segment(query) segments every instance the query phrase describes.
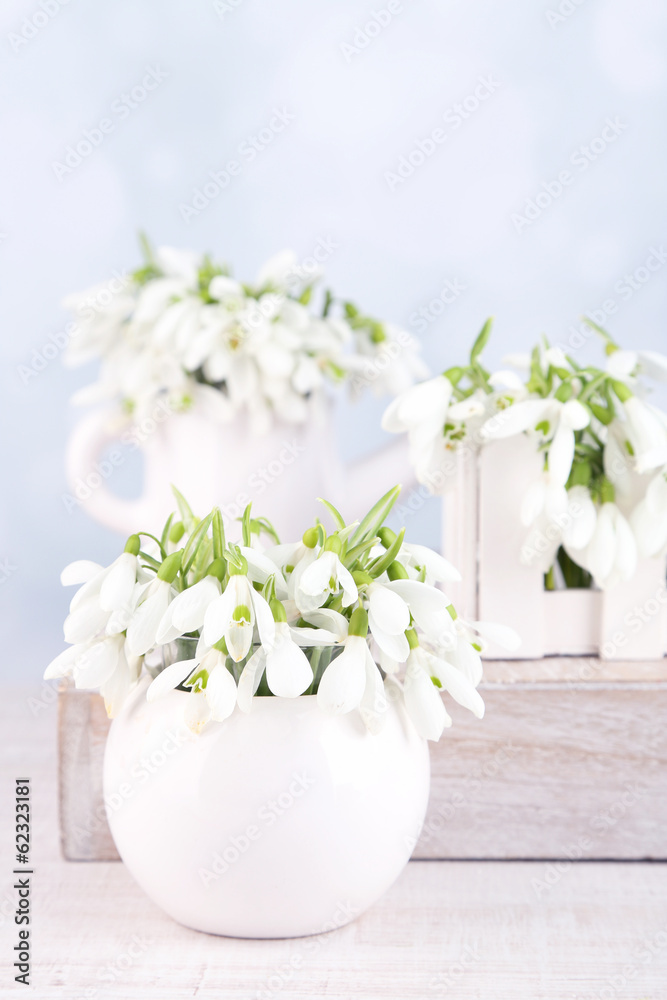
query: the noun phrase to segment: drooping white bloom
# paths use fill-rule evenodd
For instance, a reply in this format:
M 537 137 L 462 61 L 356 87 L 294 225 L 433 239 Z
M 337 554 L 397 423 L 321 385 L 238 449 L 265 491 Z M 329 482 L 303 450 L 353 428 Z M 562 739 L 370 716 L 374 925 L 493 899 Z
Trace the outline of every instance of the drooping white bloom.
M 626 420 L 627 430 L 627 437 L 631 445 L 636 468 L 639 473 L 647 472 L 667 464 L 667 422 L 663 414 L 633 395 L 622 404 Z
M 548 467 L 552 482 L 564 486 L 568 479 L 571 470 L 575 445 L 575 431 L 584 429 L 590 422 L 590 411 L 575 398 L 564 402 L 552 397 L 520 401 L 495 415 L 482 428 L 483 437 L 487 440 L 503 439 L 530 430 L 534 430 L 540 425 L 546 424 L 544 432 L 550 442 L 548 450 Z
M 73 645 L 53 660 L 46 669 L 44 676 L 47 680 L 59 677 L 71 677 L 78 689 L 99 689 L 104 700 L 107 713 L 111 719 L 116 715 L 138 678 L 141 668 L 141 658 L 132 656 L 128 650 L 124 635 L 114 635 L 100 638 L 94 641 Z
M 197 583 L 178 594 L 168 606 L 159 624 L 156 635 L 156 641 L 160 644 L 164 644 L 186 634 L 200 629 L 204 622 L 206 613 L 210 604 L 221 594 L 221 588 L 219 580 L 213 575 L 208 574 Z
M 652 478 L 645 495 L 632 512 L 630 516 L 630 524 L 634 534 L 640 554 L 645 557 L 652 557 L 662 554 L 667 547 L 667 479 L 663 471 Z
M 405 705 L 409 715 L 418 733 L 422 738 L 433 741 L 439 740 L 444 728 L 451 726 L 452 721 L 446 710 L 438 690 L 431 679 L 431 659 L 426 651 L 418 647 L 410 650 L 403 687 Z
M 358 708 L 365 693 L 367 681 L 366 665 L 369 658 L 373 664 L 373 669 L 377 670 L 371 656 L 365 636 L 350 635 L 344 640 L 342 652 L 332 660 L 325 670 L 320 681 L 317 694 L 318 705 L 323 709 L 334 714 L 344 714 Z
M 636 569 L 638 552 L 634 534 L 630 526 L 615 502 L 605 502 L 600 507 L 594 532 L 588 546 L 578 554 L 578 563 L 589 571 L 600 588 L 606 589 L 621 581 L 631 579 Z
M 347 608 L 357 599 L 358 589 L 350 572 L 343 564 L 335 551 L 324 550 L 304 569 L 296 586 L 294 598 L 302 614 L 321 607 L 333 591 L 342 588 L 342 605 Z
M 409 651 L 409 645 L 404 633 L 410 624 L 410 609 L 405 600 L 393 590 L 379 582 L 373 582 L 367 588 L 369 629 L 379 648 L 388 656 L 400 662 L 406 661 Z
M 254 589 L 246 576 L 241 574 L 233 574 L 230 578 L 224 593 L 217 597 L 208 605 L 203 624 L 203 635 L 206 643 L 212 647 L 224 637 L 231 658 L 238 662 L 246 656 L 252 643 L 254 628 L 257 627 L 261 644 L 271 644 L 275 634 L 275 627 L 272 613 L 266 600 Z
M 382 419 L 382 428 L 393 433 L 408 433 L 411 460 L 420 481 L 426 481 L 430 471 L 434 448 L 442 435 L 453 393 L 452 383 L 444 374 L 418 384 L 401 393 L 387 408 Z
M 294 698 L 304 693 L 314 681 L 312 668 L 304 652 L 294 641 L 288 623 L 277 621 L 275 628 L 275 638 L 266 648 L 266 678 L 268 686 L 273 694 L 281 697 Z
M 135 613 L 127 629 L 127 637 L 128 647 L 133 655 L 143 655 L 156 645 L 158 631 L 169 604 L 174 595 L 171 582 L 157 578 L 147 588 L 143 602 L 139 604 Z

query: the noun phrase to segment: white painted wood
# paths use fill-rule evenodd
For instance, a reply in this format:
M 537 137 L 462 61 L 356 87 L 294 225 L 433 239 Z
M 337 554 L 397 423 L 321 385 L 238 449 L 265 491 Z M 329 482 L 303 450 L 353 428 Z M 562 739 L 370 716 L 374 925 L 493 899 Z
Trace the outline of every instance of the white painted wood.
M 6 790 L 19 772 L 31 776 L 33 825 L 33 986 L 28 990 L 12 981 L 13 922 L 8 921 L 15 895 L 9 855 L 13 821 L 10 808 L 0 811 L 0 842 L 3 846 L 0 892 L 4 947 L 0 950 L 0 991 L 3 997 L 35 996 L 42 1000 L 82 997 L 97 1000 L 307 1000 L 318 996 L 330 1000 L 414 1000 L 442 996 L 465 1000 L 560 1000 L 592 997 L 664 1000 L 667 977 L 667 866 L 647 864 L 516 862 L 412 862 L 385 898 L 353 924 L 317 938 L 260 942 L 218 938 L 188 930 L 171 921 L 146 898 L 122 865 L 105 863 L 71 864 L 59 858 L 56 817 L 55 710 L 50 706 L 35 716 L 28 706 L 29 691 L 4 691 L 0 704 L 0 781 Z
M 587 849 L 587 858 L 667 858 L 667 739 L 664 722 L 667 717 L 667 667 L 665 661 L 605 661 L 594 658 L 557 657 L 534 660 L 486 661 L 482 693 L 488 711 L 481 722 L 448 701 L 455 723 L 438 744 L 431 746 L 432 780 L 431 799 L 424 832 L 415 852 L 419 858 L 532 858 L 563 857 L 569 845 L 589 836 L 598 816 L 622 801 L 627 787 L 648 787 L 601 836 L 596 835 Z M 61 709 L 61 716 L 80 728 L 73 733 L 60 729 L 77 754 L 60 752 L 63 841 L 68 858 L 84 860 L 118 857 L 106 824 L 101 793 L 102 749 L 109 725 L 99 696 L 69 688 L 60 697 L 75 707 Z
M 542 459 L 526 435 L 487 444 L 476 456 L 466 448 L 458 458 L 458 476 L 443 502 L 444 517 L 443 554 L 462 570 L 465 582 L 450 590 L 462 616 L 506 623 L 517 630 L 523 640 L 517 656 L 531 659 L 543 656 L 574 655 L 599 655 L 605 659 L 643 660 L 662 658 L 667 650 L 667 591 L 665 587 L 666 557 L 640 560 L 633 579 L 602 592 L 595 590 L 545 591 L 542 569 L 537 565 L 525 565 L 520 556 L 529 531 L 520 522 L 520 504 L 528 486 L 540 476 Z M 505 654 L 499 648 L 489 648 L 487 658 L 502 658 Z M 476 591 L 476 603 L 468 596 Z
M 448 584 L 447 593 L 460 615 L 473 621 L 478 618 L 477 568 L 478 564 L 478 502 L 479 494 L 477 453 L 471 449 L 462 449 L 451 455 L 453 469 L 443 499 L 443 528 L 444 550 L 447 557 L 460 572 L 462 576 L 461 582 Z
M 539 593 L 543 611 L 543 643 L 545 656 L 592 656 L 596 654 L 600 643 L 600 629 L 603 594 L 599 591 L 579 589 L 571 589 L 552 591 L 545 591 L 540 580 L 541 589 Z
M 526 535 L 526 528 L 521 524 L 518 510 L 520 501 L 529 485 L 540 475 L 540 458 L 526 437 L 490 443 L 479 454 L 479 556 L 478 567 L 479 619 L 503 623 L 515 629 L 523 639 L 519 653 L 521 657 L 532 658 L 544 655 L 544 628 L 543 573 L 536 564 L 526 565 L 521 560 L 521 551 Z M 497 647 L 486 654 L 491 658 L 507 656 Z
M 665 585 L 665 559 L 642 559 L 632 581 L 620 584 L 604 593 L 600 626 L 600 655 L 606 659 L 656 659 L 663 655 L 667 647 L 667 589 Z

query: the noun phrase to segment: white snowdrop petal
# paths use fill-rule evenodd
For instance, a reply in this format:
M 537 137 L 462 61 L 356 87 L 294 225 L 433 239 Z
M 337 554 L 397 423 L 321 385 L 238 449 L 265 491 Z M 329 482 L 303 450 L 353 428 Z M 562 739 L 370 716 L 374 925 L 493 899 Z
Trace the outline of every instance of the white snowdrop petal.
M 313 682 L 313 672 L 310 664 L 305 654 L 291 639 L 288 626 L 284 623 L 279 623 L 274 646 L 268 650 L 266 660 L 266 676 L 268 685 L 273 694 L 280 697 L 293 698 L 303 694 Z M 280 628 L 281 624 L 285 627 Z
M 410 612 L 407 604 L 400 595 L 379 584 L 372 584 L 370 590 L 368 612 L 379 629 L 391 635 L 403 634 L 410 624 Z
M 476 688 L 463 672 L 444 660 L 437 660 L 434 664 L 434 674 L 448 693 L 460 704 L 471 711 L 476 717 L 481 719 L 484 714 L 484 702 Z
M 205 690 L 206 699 L 211 710 L 211 718 L 216 721 L 222 721 L 231 715 L 237 703 L 237 686 L 230 672 L 221 664 L 217 664 L 209 674 Z
M 332 660 L 325 670 L 318 687 L 317 698 L 318 705 L 326 711 L 336 714 L 344 714 L 358 707 L 364 693 L 366 683 L 365 660 L 366 640 L 358 636 L 350 636 L 342 653 Z
M 63 569 L 60 578 L 62 586 L 82 585 L 93 579 L 97 574 L 103 571 L 103 567 L 98 563 L 88 560 L 78 560 L 71 563 Z
M 185 681 L 197 666 L 197 659 L 189 659 L 175 662 L 166 667 L 157 675 L 149 686 L 146 693 L 147 701 L 152 702 L 173 690 Z
M 200 692 L 193 692 L 185 696 L 184 721 L 188 728 L 195 734 L 199 734 L 211 717 L 211 708 L 204 694 Z

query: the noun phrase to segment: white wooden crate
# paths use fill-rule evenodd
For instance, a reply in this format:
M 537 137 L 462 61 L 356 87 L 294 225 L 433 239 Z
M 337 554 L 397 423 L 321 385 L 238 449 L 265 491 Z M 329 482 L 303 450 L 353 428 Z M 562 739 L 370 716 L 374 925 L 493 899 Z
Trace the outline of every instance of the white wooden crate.
M 539 477 L 542 459 L 526 436 L 490 443 L 477 454 L 467 449 L 453 456 L 458 469 L 453 485 L 444 496 L 443 552 L 462 573 L 463 581 L 446 588 L 459 613 L 468 619 L 501 622 L 514 628 L 523 639 L 517 656 L 529 659 L 555 655 L 596 656 L 610 660 L 660 660 L 667 649 L 666 558 L 642 559 L 633 580 L 603 592 L 595 590 L 545 591 L 542 568 L 522 563 L 521 553 L 528 531 L 520 522 L 519 507 L 528 485 Z M 487 655 L 491 658 L 502 658 L 507 654 L 492 648 Z
M 577 849 L 585 859 L 667 858 L 667 736 L 667 673 L 662 662 L 625 662 L 567 657 L 517 661 L 486 661 L 482 693 L 488 710 L 483 722 L 453 705 L 454 726 L 431 748 L 432 789 L 428 815 L 414 855 L 419 858 L 564 858 Z M 104 745 L 109 725 L 100 696 L 63 686 L 59 695 L 59 749 L 61 841 L 64 856 L 71 860 L 108 860 L 118 858 L 105 818 L 102 794 L 102 766 Z

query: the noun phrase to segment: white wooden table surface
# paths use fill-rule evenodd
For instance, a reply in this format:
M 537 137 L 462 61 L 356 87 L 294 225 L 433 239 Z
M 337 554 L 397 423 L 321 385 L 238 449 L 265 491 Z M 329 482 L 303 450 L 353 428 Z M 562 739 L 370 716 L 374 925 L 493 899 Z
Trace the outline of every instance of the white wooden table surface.
M 474 1000 L 667 1000 L 667 865 L 636 862 L 586 862 L 563 867 L 561 873 L 547 862 L 413 861 L 380 904 L 352 924 L 319 938 L 263 942 L 222 939 L 186 930 L 161 913 L 142 893 L 119 862 L 68 863 L 61 860 L 57 840 L 55 768 L 55 699 L 38 686 L 30 690 L 0 692 L 1 773 L 0 852 L 0 995 L 128 1000 L 186 998 L 337 998 L 384 998 L 402 1000 L 443 996 Z M 15 943 L 13 872 L 13 778 L 28 775 L 32 782 L 33 850 L 32 986 L 28 989 L 14 981 L 12 949 Z

